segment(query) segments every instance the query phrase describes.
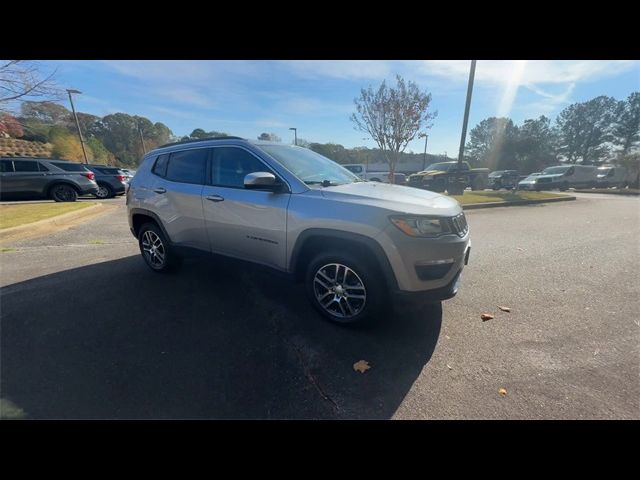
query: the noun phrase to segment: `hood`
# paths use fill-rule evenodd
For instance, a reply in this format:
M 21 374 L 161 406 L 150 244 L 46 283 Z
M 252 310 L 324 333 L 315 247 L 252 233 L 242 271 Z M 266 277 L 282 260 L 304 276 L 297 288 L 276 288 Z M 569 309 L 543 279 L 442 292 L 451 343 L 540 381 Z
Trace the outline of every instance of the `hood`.
M 462 210 L 458 202 L 454 199 L 444 195 L 424 190 L 398 185 L 387 184 L 375 182 L 358 182 L 349 184 L 323 188 L 321 192 L 324 197 L 335 201 L 355 203 L 374 206 L 388 210 L 395 213 L 422 215 L 455 215 Z
M 446 173 L 445 171 L 439 170 L 432 170 L 430 171 L 425 171 L 419 172 L 416 174 L 414 175 L 423 176 L 432 176 L 438 174 Z

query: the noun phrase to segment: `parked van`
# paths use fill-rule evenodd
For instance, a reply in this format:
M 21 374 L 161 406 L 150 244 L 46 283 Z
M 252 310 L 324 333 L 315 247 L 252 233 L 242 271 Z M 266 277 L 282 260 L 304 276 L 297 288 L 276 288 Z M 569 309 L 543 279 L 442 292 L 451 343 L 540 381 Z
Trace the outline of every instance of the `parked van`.
M 603 188 L 615 187 L 620 188 L 626 187 L 629 182 L 628 173 L 624 167 L 610 166 L 605 166 L 597 168 L 597 186 Z
M 597 174 L 597 168 L 594 166 L 570 165 L 549 167 L 543 170 L 542 174 L 536 177 L 535 182 L 535 190 L 548 190 L 555 189 L 566 190 L 569 188 L 588 188 L 596 186 Z

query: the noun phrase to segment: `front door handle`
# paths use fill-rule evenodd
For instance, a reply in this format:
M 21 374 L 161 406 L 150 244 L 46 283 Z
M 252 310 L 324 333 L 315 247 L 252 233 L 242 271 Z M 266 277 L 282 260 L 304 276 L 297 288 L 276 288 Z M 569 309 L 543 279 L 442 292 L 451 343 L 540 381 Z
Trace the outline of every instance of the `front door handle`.
M 223 197 L 219 195 L 207 195 L 205 198 L 210 201 L 215 202 L 219 202 L 224 201 L 224 197 Z
M 161 187 L 153 189 L 154 192 L 160 194 L 166 193 L 166 189 Z

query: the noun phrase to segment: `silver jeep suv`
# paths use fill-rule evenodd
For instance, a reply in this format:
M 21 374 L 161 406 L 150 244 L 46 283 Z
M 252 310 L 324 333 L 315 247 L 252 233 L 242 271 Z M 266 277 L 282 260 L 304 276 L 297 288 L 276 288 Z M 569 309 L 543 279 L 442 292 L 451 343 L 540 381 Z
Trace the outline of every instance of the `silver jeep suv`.
M 182 142 L 163 146 L 146 154 L 129 187 L 126 198 L 130 229 L 137 239 L 145 262 L 155 272 L 174 271 L 188 251 L 210 252 L 262 264 L 289 273 L 304 283 L 311 303 L 329 320 L 344 323 L 355 322 L 385 311 L 391 295 L 437 302 L 456 295 L 460 275 L 469 258 L 470 246 L 468 227 L 460 205 L 449 197 L 415 188 L 364 181 L 335 162 L 306 148 L 230 137 Z

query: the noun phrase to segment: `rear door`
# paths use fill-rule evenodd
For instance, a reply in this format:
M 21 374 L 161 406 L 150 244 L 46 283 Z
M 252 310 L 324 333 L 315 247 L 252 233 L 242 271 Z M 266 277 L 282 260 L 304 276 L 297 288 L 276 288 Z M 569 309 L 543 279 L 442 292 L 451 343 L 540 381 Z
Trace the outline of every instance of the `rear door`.
M 3 192 L 11 194 L 29 196 L 34 196 L 42 194 L 44 190 L 46 179 L 44 172 L 40 171 L 37 160 L 13 160 L 13 171 L 7 172 L 3 175 L 3 180 L 6 185 L 3 185 Z
M 153 176 L 150 195 L 144 202 L 159 216 L 172 243 L 187 247 L 208 251 L 209 245 L 203 217 L 202 200 L 202 193 L 205 171 L 209 150 L 204 148 L 198 148 L 173 152 L 169 154 L 160 155 L 152 168 Z
M 46 167 L 40 166 L 40 162 L 33 160 L 14 160 L 14 165 L 15 175 L 18 176 L 20 188 L 28 195 L 40 195 L 44 193 L 47 180 L 46 171 Z
M 287 210 L 290 197 L 288 190 L 278 193 L 267 190 L 244 189 L 244 178 L 247 174 L 255 172 L 269 172 L 279 176 L 253 153 L 242 147 L 222 146 L 212 148 L 211 168 L 209 170 L 207 185 L 203 188 L 203 209 L 212 252 L 257 262 L 282 269 L 286 268 L 286 232 Z

